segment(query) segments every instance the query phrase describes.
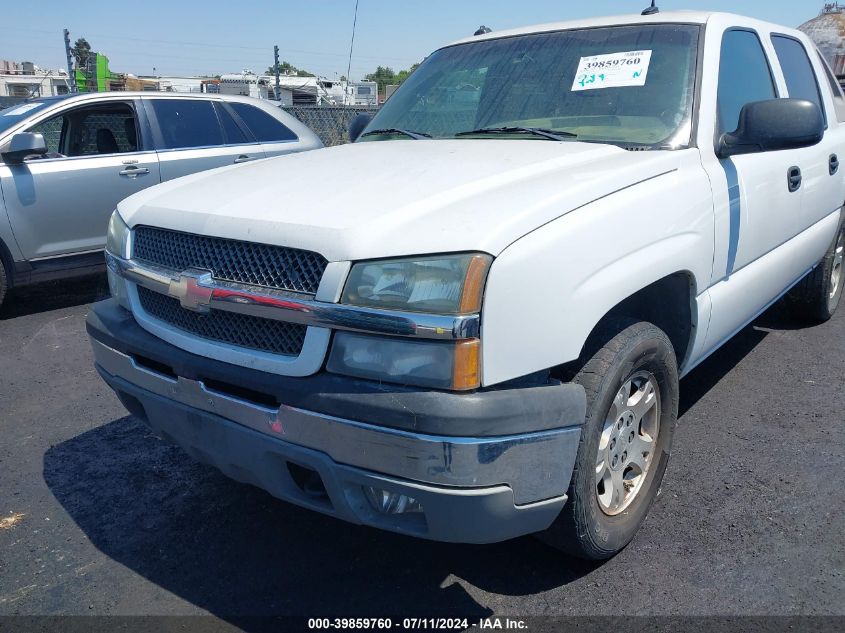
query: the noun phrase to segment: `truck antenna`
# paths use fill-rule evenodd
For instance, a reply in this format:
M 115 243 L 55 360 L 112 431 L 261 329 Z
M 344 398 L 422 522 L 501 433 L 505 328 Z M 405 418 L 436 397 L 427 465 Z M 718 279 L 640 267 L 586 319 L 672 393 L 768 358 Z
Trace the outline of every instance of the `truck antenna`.
M 653 15 L 659 13 L 659 8 L 655 4 L 655 0 L 652 0 L 651 6 L 642 11 L 642 15 L 645 16 Z

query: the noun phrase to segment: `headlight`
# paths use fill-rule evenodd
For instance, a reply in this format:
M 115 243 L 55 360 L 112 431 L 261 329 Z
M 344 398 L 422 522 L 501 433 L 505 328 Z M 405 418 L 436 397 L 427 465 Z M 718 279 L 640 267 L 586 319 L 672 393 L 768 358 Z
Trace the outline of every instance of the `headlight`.
M 113 211 L 108 227 L 106 249 L 112 254 L 122 258 L 128 258 L 128 245 L 130 230 L 117 211 Z
M 341 298 L 342 304 L 409 312 L 422 312 L 438 315 L 465 315 L 477 313 L 481 310 L 485 281 L 493 258 L 487 254 L 470 253 L 363 262 L 352 267 Z M 338 332 L 334 337 L 327 368 L 331 372 L 367 379 L 424 387 L 461 391 L 476 389 L 481 385 L 480 340 L 440 341 L 393 337 L 384 337 Z
M 106 248 L 107 252 L 121 258 L 129 258 L 128 246 L 130 230 L 117 211 L 113 211 L 108 225 Z M 115 267 L 116 263 L 106 254 L 108 268 L 107 270 L 110 293 L 117 303 L 129 311 L 130 305 L 126 281 L 119 274 Z
M 473 339 L 451 342 L 380 337 L 338 332 L 335 336 L 327 368 L 331 372 L 367 379 L 446 390 L 464 391 L 478 388 L 480 384 L 479 339 Z
M 480 311 L 485 279 L 493 257 L 483 254 L 460 254 L 418 258 L 362 262 L 352 267 L 341 299 L 342 303 L 359 306 L 437 314 L 468 314 Z
M 110 293 L 117 303 L 126 310 L 131 311 L 131 307 L 126 280 L 109 267 L 107 270 L 107 275 Z

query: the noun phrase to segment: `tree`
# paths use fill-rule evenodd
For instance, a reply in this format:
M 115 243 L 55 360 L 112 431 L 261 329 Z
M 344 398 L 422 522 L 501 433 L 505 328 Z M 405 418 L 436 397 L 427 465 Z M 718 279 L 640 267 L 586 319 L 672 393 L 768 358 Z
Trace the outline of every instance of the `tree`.
M 78 38 L 71 49 L 71 53 L 75 59 L 77 68 L 84 68 L 92 52 L 90 45 L 85 38 Z
M 415 63 L 407 70 L 403 70 L 399 72 L 396 76 L 396 81 L 398 85 L 405 81 L 408 77 L 412 73 L 419 67 L 420 63 Z
M 396 73 L 389 67 L 378 66 L 375 72 L 365 76 L 364 80 L 378 83 L 378 92 L 383 93 L 386 85 L 393 85 L 396 81 Z
M 313 77 L 315 75 L 307 71 L 298 69 L 287 61 L 283 61 L 278 64 L 280 74 L 287 75 L 292 75 L 300 77 Z M 271 65 L 268 69 L 266 74 L 271 75 L 275 75 L 276 70 L 275 65 Z
M 394 72 L 390 67 L 386 67 L 378 66 L 376 71 L 365 76 L 365 81 L 372 81 L 377 83 L 379 92 L 384 94 L 386 85 L 397 85 L 402 83 L 420 64 L 413 64 L 409 69 L 400 71 L 399 73 Z

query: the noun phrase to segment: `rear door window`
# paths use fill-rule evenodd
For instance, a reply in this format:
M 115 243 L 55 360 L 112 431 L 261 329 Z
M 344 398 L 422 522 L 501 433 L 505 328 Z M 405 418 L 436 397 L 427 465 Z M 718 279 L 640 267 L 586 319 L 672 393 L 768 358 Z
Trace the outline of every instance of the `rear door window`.
M 843 95 L 842 89 L 832 71 L 820 52 L 817 51 L 819 61 L 822 66 L 830 88 L 833 97 L 834 107 L 838 123 L 845 123 L 845 95 Z
M 817 52 L 819 60 L 823 68 L 832 93 L 835 98 L 843 96 L 842 89 L 836 78 L 825 60 L 820 53 Z
M 291 130 L 271 115 L 256 107 L 248 104 L 233 102 L 228 104 L 244 122 L 258 140 L 262 142 L 294 141 L 298 138 Z
M 790 98 L 807 100 L 816 104 L 824 115 L 824 107 L 822 103 L 820 90 L 816 75 L 804 46 L 797 40 L 790 37 L 774 35 L 772 41 L 782 70 L 785 78 Z
M 255 139 L 250 137 L 241 129 L 240 125 L 233 117 L 222 103 L 215 103 L 214 106 L 224 133 L 224 140 L 227 145 L 238 144 L 254 143 Z
M 150 102 L 161 133 L 161 149 L 178 149 L 220 146 L 224 144 L 223 133 L 212 103 L 208 100 L 155 99 Z

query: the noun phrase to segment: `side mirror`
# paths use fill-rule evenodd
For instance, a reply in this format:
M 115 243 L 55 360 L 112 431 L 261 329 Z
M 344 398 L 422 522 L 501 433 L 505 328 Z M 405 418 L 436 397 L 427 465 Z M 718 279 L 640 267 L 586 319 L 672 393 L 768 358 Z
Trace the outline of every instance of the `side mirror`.
M 348 130 L 350 142 L 355 142 L 360 136 L 366 127 L 372 119 L 371 115 L 360 113 L 351 122 Z
M 820 108 L 810 101 L 795 99 L 775 99 L 747 104 L 742 109 L 737 130 L 723 135 L 719 141 L 717 151 L 719 158 L 726 158 L 736 155 L 794 149 L 812 146 L 821 142 L 824 134 L 824 120 Z
M 18 164 L 23 163 L 26 158 L 35 155 L 42 156 L 48 153 L 48 149 L 45 140 L 42 134 L 25 132 L 16 134 L 12 137 L 7 150 L 2 155 L 5 161 L 10 164 Z

